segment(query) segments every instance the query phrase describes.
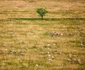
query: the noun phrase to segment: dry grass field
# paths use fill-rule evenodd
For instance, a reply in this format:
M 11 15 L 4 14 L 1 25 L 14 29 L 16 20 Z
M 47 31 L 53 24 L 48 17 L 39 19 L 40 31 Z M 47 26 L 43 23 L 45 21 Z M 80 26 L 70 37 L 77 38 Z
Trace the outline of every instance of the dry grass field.
M 0 70 L 85 70 L 85 0 L 0 0 Z M 44 18 L 44 20 L 38 19 L 40 18 L 38 14 L 36 13 L 36 9 L 41 7 L 42 8 L 46 8 L 48 11 L 47 15 Z

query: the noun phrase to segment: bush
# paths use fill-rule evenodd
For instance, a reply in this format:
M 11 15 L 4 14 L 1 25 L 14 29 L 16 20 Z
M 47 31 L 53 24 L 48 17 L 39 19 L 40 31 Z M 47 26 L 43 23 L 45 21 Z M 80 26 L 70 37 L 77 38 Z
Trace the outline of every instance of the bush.
M 42 20 L 44 15 L 45 17 L 46 12 L 47 13 L 49 12 L 47 10 L 42 8 L 38 8 L 37 11 L 37 13 L 41 16 Z

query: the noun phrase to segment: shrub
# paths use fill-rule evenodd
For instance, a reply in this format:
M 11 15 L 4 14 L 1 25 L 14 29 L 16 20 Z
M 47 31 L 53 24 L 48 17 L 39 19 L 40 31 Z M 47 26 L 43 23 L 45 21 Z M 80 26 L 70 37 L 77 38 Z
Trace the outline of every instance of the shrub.
M 47 10 L 42 8 L 38 8 L 37 11 L 37 13 L 41 16 L 42 20 L 44 15 L 45 17 L 46 12 L 47 13 L 49 12 Z

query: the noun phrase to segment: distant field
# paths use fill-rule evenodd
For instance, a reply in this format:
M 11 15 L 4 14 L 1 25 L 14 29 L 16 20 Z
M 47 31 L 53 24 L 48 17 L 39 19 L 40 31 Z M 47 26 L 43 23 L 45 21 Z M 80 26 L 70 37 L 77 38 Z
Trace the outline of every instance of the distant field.
M 85 68 L 85 0 L 44 0 L 17 0 L 19 1 L 13 0 L 1 0 L 0 3 L 0 70 L 84 70 Z M 49 11 L 47 15 L 44 18 L 44 20 L 41 20 L 36 12 L 37 7 L 38 8 L 41 7 L 45 8 Z
M 21 17 L 28 18 L 26 17 L 30 18 L 34 18 L 39 17 L 37 13 L 36 14 L 36 9 L 40 7 L 46 8 L 49 12 L 45 17 L 50 18 L 85 18 L 85 0 L 3 0 L 5 1 L 1 0 L 0 3 L 0 17 L 3 17 L 1 18 L 0 19 L 11 18 L 17 17 Z

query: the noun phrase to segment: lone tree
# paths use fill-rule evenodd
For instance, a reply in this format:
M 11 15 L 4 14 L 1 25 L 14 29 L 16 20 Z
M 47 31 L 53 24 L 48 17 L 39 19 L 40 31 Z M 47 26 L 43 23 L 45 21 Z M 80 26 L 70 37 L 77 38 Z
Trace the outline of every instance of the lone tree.
M 44 15 L 45 17 L 46 12 L 47 13 L 49 12 L 47 10 L 42 8 L 38 8 L 37 11 L 37 13 L 41 16 L 42 20 Z

